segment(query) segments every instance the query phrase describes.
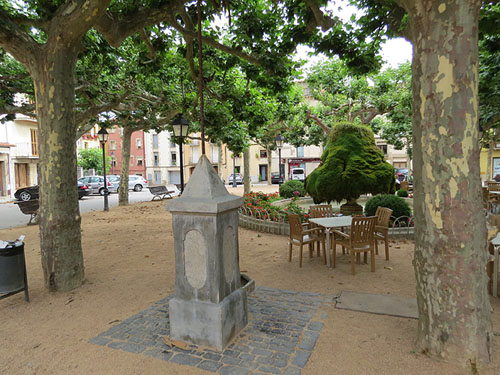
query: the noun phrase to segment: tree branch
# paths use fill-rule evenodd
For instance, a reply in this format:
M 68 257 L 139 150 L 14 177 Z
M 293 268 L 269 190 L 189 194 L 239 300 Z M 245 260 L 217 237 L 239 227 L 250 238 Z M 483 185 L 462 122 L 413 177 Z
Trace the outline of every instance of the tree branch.
M 39 46 L 33 38 L 23 31 L 3 9 L 0 9 L 0 45 L 18 61 L 22 64 L 29 70 L 30 66 L 34 61 L 38 55 Z
M 327 136 L 329 135 L 331 130 L 324 122 L 314 115 L 309 111 L 307 111 L 307 119 L 311 119 L 315 121 L 323 130 Z
M 77 113 L 75 117 L 76 124 L 79 125 L 87 122 L 90 118 L 94 117 L 103 112 L 109 111 L 113 109 L 117 108 L 122 104 L 124 99 L 131 93 L 128 89 L 125 93 L 117 97 L 113 102 L 107 103 L 100 105 L 96 105 L 82 112 Z

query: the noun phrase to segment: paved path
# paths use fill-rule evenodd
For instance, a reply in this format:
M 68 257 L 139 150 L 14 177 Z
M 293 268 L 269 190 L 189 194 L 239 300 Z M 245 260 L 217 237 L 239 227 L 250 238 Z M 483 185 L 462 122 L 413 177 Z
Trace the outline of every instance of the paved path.
M 258 286 L 248 299 L 248 307 L 251 318 L 248 325 L 226 349 L 220 352 L 192 345 L 185 349 L 168 345 L 165 340 L 170 334 L 169 318 L 168 313 L 170 296 L 134 316 L 129 318 L 90 340 L 91 343 L 140 355 L 150 356 L 170 362 L 197 368 L 223 375 L 270 374 L 299 375 L 309 359 L 323 326 L 322 320 L 328 316 L 318 308 L 323 305 L 330 309 L 334 302 L 333 297 L 314 293 L 290 291 Z

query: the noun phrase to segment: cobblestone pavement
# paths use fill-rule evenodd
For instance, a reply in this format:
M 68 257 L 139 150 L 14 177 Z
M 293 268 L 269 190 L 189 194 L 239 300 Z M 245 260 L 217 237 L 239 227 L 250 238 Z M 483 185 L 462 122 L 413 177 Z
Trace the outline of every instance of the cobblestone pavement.
M 306 364 L 316 343 L 323 325 L 321 321 L 327 315 L 318 308 L 324 304 L 328 305 L 333 303 L 333 298 L 321 294 L 281 290 L 264 287 L 257 287 L 248 300 L 249 316 L 249 324 L 240 334 L 237 339 L 222 352 L 192 345 L 187 350 L 167 345 L 164 339 L 169 336 L 168 302 L 173 296 L 168 297 L 90 340 L 91 343 L 162 359 L 166 361 L 198 368 L 223 375 L 272 374 L 297 375 Z

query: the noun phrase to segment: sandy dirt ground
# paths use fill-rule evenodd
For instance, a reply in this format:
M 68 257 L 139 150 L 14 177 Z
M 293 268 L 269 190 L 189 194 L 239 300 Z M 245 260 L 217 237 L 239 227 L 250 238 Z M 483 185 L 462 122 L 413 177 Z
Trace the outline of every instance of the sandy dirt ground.
M 166 211 L 164 202 L 146 202 L 130 206 L 114 208 L 109 212 L 96 212 L 82 215 L 82 236 L 86 275 L 86 283 L 81 287 L 68 293 L 50 293 L 44 288 L 37 226 L 25 227 L 0 231 L 0 239 L 16 239 L 21 234 L 25 235 L 27 265 L 31 302 L 25 303 L 22 293 L 0 301 L 0 374 L 207 374 L 204 370 L 178 365 L 138 354 L 134 354 L 88 343 L 90 339 L 172 293 L 174 289 L 174 259 L 171 215 Z M 416 320 L 348 311 L 324 307 L 327 314 L 321 334 L 303 374 L 466 374 L 462 368 L 432 360 L 414 351 L 417 324 Z M 290 264 L 287 259 L 287 239 L 282 236 L 259 233 L 240 228 L 240 269 L 256 280 L 256 285 L 334 295 L 344 290 L 405 296 L 415 296 L 415 280 L 411 263 L 414 244 L 410 241 L 391 242 L 390 261 L 385 261 L 382 255 L 376 257 L 376 273 L 370 273 L 368 265 L 357 266 L 357 275 L 352 276 L 347 258 L 342 258 L 336 269 L 328 269 L 318 257 L 306 257 L 302 269 L 298 265 L 298 250 Z M 493 363 L 487 368 L 481 370 L 481 374 L 500 374 L 500 300 L 491 297 L 495 335 L 493 339 Z M 254 186 L 253 190 L 275 191 L 275 187 Z M 242 194 L 242 187 L 228 189 L 231 193 Z

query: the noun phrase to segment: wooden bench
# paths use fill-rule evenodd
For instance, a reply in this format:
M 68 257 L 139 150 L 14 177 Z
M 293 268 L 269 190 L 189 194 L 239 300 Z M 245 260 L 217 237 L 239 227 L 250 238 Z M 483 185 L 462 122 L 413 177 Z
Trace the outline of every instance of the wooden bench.
M 28 215 L 30 215 L 30 219 L 28 223 L 28 225 L 33 225 L 38 224 L 39 204 L 39 200 L 35 200 L 23 201 L 15 202 L 19 207 L 22 213 Z
M 160 185 L 158 186 L 148 187 L 152 195 L 153 193 L 153 197 L 152 201 L 156 200 L 160 200 L 173 198 L 172 194 L 176 192 L 169 190 L 164 185 Z

